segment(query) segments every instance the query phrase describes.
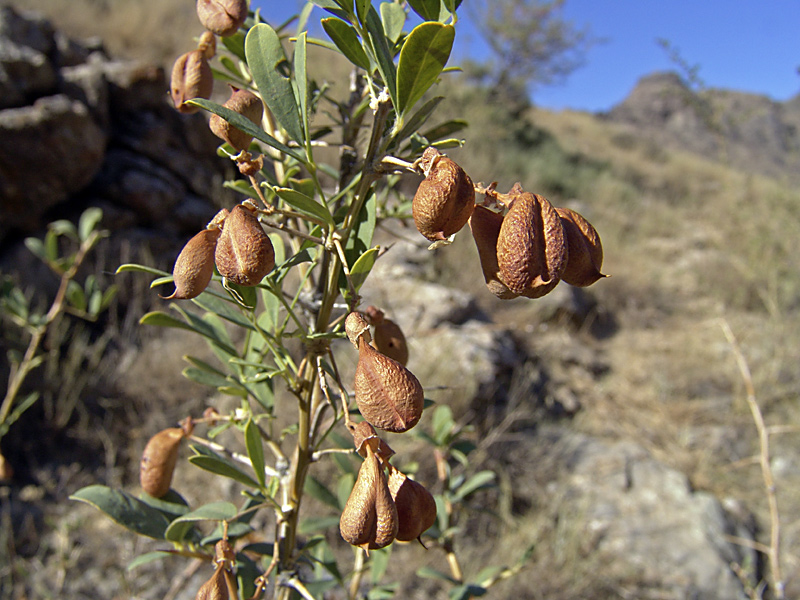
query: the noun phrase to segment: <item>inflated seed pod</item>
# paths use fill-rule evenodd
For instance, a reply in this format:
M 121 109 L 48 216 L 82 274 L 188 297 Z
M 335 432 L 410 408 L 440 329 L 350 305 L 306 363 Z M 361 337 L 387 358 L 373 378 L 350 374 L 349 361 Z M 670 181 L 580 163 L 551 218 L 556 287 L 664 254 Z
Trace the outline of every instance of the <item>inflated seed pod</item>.
M 163 298 L 167 299 L 191 299 L 196 297 L 206 289 L 213 275 L 214 260 L 216 245 L 221 233 L 220 228 L 212 226 L 200 232 L 190 239 L 181 251 L 176 260 L 173 271 L 175 290 L 172 295 Z
M 424 405 L 424 396 L 422 387 L 417 378 L 405 367 L 397 361 L 382 354 L 370 345 L 370 339 L 367 322 L 360 313 L 351 313 L 346 319 L 346 330 L 350 339 L 358 348 L 359 357 L 356 369 L 354 387 L 356 403 L 363 418 L 376 428 L 393 432 L 404 432 L 415 426 L 421 417 Z
M 215 547 L 215 571 L 211 578 L 204 583 L 198 591 L 195 600 L 229 600 L 238 598 L 238 592 L 236 582 L 232 572 L 235 556 L 229 543 L 225 539 L 218 541 Z
M 595 229 L 582 215 L 568 208 L 555 208 L 561 219 L 568 247 L 568 259 L 566 267 L 561 277 L 563 281 L 571 285 L 582 287 L 589 286 L 601 278 L 606 277 L 601 271 L 603 260 L 603 249 L 599 235 Z
M 199 111 L 198 107 L 183 104 L 188 100 L 196 98 L 210 99 L 213 88 L 213 73 L 203 50 L 194 50 L 184 54 L 177 59 L 173 66 L 170 89 L 173 102 L 176 109 L 181 113 L 190 114 Z
M 260 99 L 250 91 L 231 87 L 231 97 L 222 105 L 245 117 L 256 125 L 260 124 L 263 113 L 263 105 Z M 252 136 L 233 126 L 226 120 L 213 113 L 209 121 L 209 127 L 214 134 L 228 143 L 238 151 L 247 150 L 252 140 Z
M 140 483 L 143 490 L 152 497 L 158 498 L 162 497 L 169 491 L 174 470 L 177 462 L 180 443 L 186 432 L 181 428 L 176 427 L 162 430 L 151 438 L 146 445 L 140 463 Z
M 559 282 L 567 262 L 568 250 L 560 217 L 550 202 L 544 197 L 523 191 L 519 184 L 515 184 L 510 193 L 511 198 L 509 210 L 503 220 L 497 242 L 497 256 L 500 280 L 514 293 L 532 298 L 540 297 L 552 290 Z
M 396 507 L 398 516 L 398 531 L 395 540 L 402 541 L 411 541 L 415 539 L 419 539 L 422 534 L 435 523 L 437 514 L 436 504 L 434 498 L 426 488 L 417 482 L 410 479 L 403 473 L 389 465 L 389 471 L 388 486 Z
M 419 186 L 412 201 L 412 212 L 415 224 L 419 232 L 428 239 L 432 241 L 444 240 L 461 229 L 466 223 L 472 213 L 475 197 L 473 182 L 460 166 L 433 147 L 428 147 L 418 163 L 426 176 Z
M 210 60 L 216 55 L 216 37 L 212 32 L 206 31 L 201 36 L 199 40 L 197 49 L 202 52 L 207 59 Z
M 197 13 L 200 21 L 206 29 L 224 38 L 232 35 L 242 26 L 248 15 L 247 0 L 197 0 Z
M 499 279 L 499 269 L 497 257 L 497 241 L 503 221 L 503 215 L 478 204 L 470 217 L 469 224 L 477 248 L 486 285 L 490 292 L 501 299 L 512 299 L 519 296 L 513 292 Z
M 367 457 L 367 446 L 369 445 L 374 453 L 378 456 L 379 460 L 385 464 L 395 453 L 387 443 L 378 437 L 374 427 L 366 421 L 362 421 L 358 423 L 351 423 L 349 426 L 354 439 L 354 444 L 357 451 L 362 457 Z
M 374 306 L 369 306 L 366 310 L 367 317 L 374 329 L 373 344 L 376 349 L 383 354 L 395 360 L 405 366 L 408 362 L 409 352 L 407 341 L 399 325 L 390 319 L 386 318 L 383 311 Z
M 366 445 L 366 457 L 362 463 L 356 481 L 340 517 L 340 533 L 343 539 L 352 545 L 368 549 L 377 549 L 389 545 L 395 538 L 398 528 L 397 511 L 389 491 L 385 473 L 371 447 Z
M 234 283 L 245 286 L 256 286 L 275 266 L 275 255 L 272 243 L 260 224 L 256 215 L 256 209 L 246 202 L 233 208 L 225 219 L 222 233 L 217 243 L 215 254 L 215 262 L 220 275 Z

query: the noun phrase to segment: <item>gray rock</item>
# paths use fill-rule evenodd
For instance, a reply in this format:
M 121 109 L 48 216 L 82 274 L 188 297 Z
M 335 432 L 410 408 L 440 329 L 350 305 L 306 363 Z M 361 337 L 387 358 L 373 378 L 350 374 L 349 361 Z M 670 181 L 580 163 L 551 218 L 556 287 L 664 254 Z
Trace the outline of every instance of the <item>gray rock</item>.
M 729 600 L 747 598 L 741 583 L 730 564 L 757 564 L 754 552 L 730 541 L 731 535 L 752 540 L 752 532 L 737 523 L 712 494 L 693 491 L 684 475 L 653 458 L 643 447 L 632 441 L 607 442 L 577 434 L 563 434 L 554 451 L 557 455 L 556 461 L 562 476 L 551 485 L 550 504 L 557 519 L 571 519 L 569 527 L 582 532 L 581 550 L 608 567 L 605 577 L 632 576 L 660 594 L 660 598 L 688 598 Z
M 106 134 L 94 120 L 85 105 L 60 94 L 39 99 L 31 106 L 0 111 L 0 195 L 3 199 L 1 235 L 12 226 L 31 232 L 37 226 L 40 218 L 48 209 L 65 200 L 90 182 L 102 165 L 107 139 Z

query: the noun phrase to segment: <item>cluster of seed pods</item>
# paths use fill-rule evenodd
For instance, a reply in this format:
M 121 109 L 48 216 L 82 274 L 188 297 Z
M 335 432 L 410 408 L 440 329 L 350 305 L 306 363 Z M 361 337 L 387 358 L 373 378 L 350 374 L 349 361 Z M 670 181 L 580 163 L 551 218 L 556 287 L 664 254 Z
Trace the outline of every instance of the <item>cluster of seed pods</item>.
M 349 425 L 356 448 L 364 459 L 354 486 L 340 519 L 340 534 L 349 543 L 367 550 L 385 547 L 394 541 L 411 541 L 418 538 L 436 521 L 436 506 L 433 497 L 424 486 L 412 480 L 388 462 L 394 452 L 376 433 L 376 429 L 398 433 L 406 432 L 418 423 L 423 411 L 424 399 L 422 387 L 417 379 L 407 368 L 408 350 L 404 335 L 397 324 L 385 317 L 382 311 L 371 305 L 365 313 L 351 312 L 344 323 L 347 336 L 358 349 L 359 354 L 354 385 L 356 403 L 364 421 Z M 374 342 L 369 330 L 370 323 L 376 328 Z
M 175 291 L 165 299 L 191 299 L 203 292 L 211 280 L 215 264 L 220 275 L 228 281 L 244 286 L 256 286 L 275 266 L 274 246 L 258 220 L 256 207 L 248 200 L 230 210 L 223 209 L 218 213 L 205 230 L 201 231 L 188 241 L 177 258 L 173 271 Z
M 420 233 L 431 241 L 440 242 L 451 236 L 468 223 L 477 247 L 486 285 L 491 292 L 501 299 L 510 299 L 518 297 L 538 298 L 548 293 L 561 281 L 576 286 L 588 286 L 602 277 L 603 250 L 599 235 L 591 224 L 578 213 L 567 208 L 556 208 L 543 196 L 527 192 L 517 182 L 507 194 L 497 193 L 492 185 L 484 190 L 485 198 L 481 204 L 475 204 L 475 190 L 469 177 L 460 166 L 433 148 L 428 148 L 416 165 L 425 175 L 416 192 L 412 206 L 415 223 Z
M 209 63 L 216 52 L 216 36 L 229 37 L 236 33 L 244 23 L 248 15 L 248 0 L 197 0 L 197 12 L 199 20 L 206 30 L 200 38 L 197 48 L 180 56 L 173 65 L 170 90 L 174 106 L 178 111 L 188 114 L 197 112 L 200 108 L 185 103 L 186 101 L 199 98 L 209 99 L 213 90 L 213 73 Z M 256 95 L 248 91 L 231 87 L 231 97 L 222 105 L 245 117 L 256 124 L 260 123 L 263 112 L 263 104 Z M 213 133 L 228 143 L 238 151 L 247 150 L 253 137 L 230 125 L 218 115 L 212 115 L 209 125 Z

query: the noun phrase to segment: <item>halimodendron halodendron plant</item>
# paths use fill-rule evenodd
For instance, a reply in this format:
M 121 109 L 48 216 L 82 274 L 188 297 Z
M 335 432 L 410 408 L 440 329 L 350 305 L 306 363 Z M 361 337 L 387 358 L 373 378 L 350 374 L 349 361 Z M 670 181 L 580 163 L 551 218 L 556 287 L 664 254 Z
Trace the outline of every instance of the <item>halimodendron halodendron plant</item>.
M 211 128 L 224 142 L 218 151 L 235 161 L 243 178 L 225 184 L 247 197 L 241 204 L 221 212 L 181 251 L 172 274 L 139 265 L 123 265 L 119 270 L 155 274 L 154 287 L 174 283 L 173 300 L 192 301 L 202 314 L 173 302 L 171 313 L 156 311 L 143 316 L 142 324 L 187 329 L 206 339 L 218 362 L 213 364 L 188 355 L 185 376 L 241 400 L 238 408 L 224 415 L 212 408 L 152 437 L 141 460 L 141 496 L 97 485 L 78 490 L 72 498 L 91 504 L 134 532 L 173 544 L 137 558 L 135 565 L 174 554 L 213 561 L 213 573 L 197 594 L 198 599 L 277 597 L 321 598 L 331 588 L 340 587 L 351 597 L 390 598 L 399 585 L 383 582 L 393 541 L 419 539 L 446 552 L 450 574 L 423 567 L 417 574 L 446 581 L 452 599 L 482 595 L 489 586 L 516 573 L 528 555 L 512 568 L 489 568 L 467 578 L 454 550 L 458 521 L 465 499 L 494 480 L 492 471 L 470 472 L 468 454 L 472 448 L 445 405 L 432 408 L 429 427 L 416 438 L 435 448 L 437 482 L 428 482 L 435 495 L 390 464 L 393 452 L 375 429 L 403 433 L 420 422 L 425 403 L 421 384 L 405 366 L 405 338 L 377 308 L 359 312 L 360 292 L 381 250 L 371 242 L 377 223 L 390 218 L 410 218 L 435 247 L 446 245 L 469 220 L 488 288 L 501 298 L 536 297 L 552 289 L 569 269 L 586 272 L 579 286 L 601 278 L 602 247 L 589 223 L 569 228 L 547 200 L 516 186 L 506 195 L 473 182 L 460 167 L 438 151 L 462 143 L 450 137 L 464 125 L 462 121 L 427 124 L 442 97 L 425 95 L 446 68 L 454 38 L 458 0 L 421 0 L 373 4 L 367 0 L 314 0 L 295 18 L 275 29 L 239 0 L 198 1 L 198 13 L 207 31 L 195 49 L 177 60 L 172 78 L 172 100 L 183 113 L 201 108 L 213 114 Z M 170 484 L 181 445 L 190 445 L 189 462 L 216 475 L 233 479 L 243 487 L 240 505 L 220 501 L 193 508 Z M 327 85 L 318 85 L 308 70 L 308 48 L 315 45 L 344 56 L 354 67 L 347 96 L 338 99 Z M 353 385 L 342 380 L 331 345 L 346 334 L 360 354 Z M 356 547 L 352 570 L 341 570 L 325 531 L 338 524 L 342 537 Z M 395 188 L 403 171 L 426 175 L 412 202 L 405 201 Z M 314 4 L 331 14 L 320 22 L 328 40 L 311 38 L 305 26 Z M 209 101 L 211 73 L 234 88 L 224 106 Z M 253 516 L 266 509 L 273 512 L 272 532 L 260 532 L 267 541 L 253 541 Z M 334 509 L 337 515 L 302 515 L 301 502 L 306 493 Z M 312 475 L 312 464 L 331 461 L 341 470 L 336 483 Z M 290 409 L 283 396 L 292 396 L 297 414 L 289 427 L 277 432 L 276 417 Z M 214 440 L 223 431 L 235 432 L 244 454 Z M 484 194 L 479 221 L 472 222 L 476 190 Z M 412 12 L 423 21 L 406 32 Z M 217 56 L 217 35 L 225 49 Z M 351 388 L 358 411 L 351 409 Z M 218 523 L 212 531 L 203 522 Z

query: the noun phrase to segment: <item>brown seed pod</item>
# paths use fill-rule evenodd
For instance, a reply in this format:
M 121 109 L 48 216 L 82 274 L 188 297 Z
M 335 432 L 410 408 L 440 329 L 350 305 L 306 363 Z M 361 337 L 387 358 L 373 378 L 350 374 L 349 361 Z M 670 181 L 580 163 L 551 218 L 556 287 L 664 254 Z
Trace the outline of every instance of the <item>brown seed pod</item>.
M 358 423 L 351 423 L 349 427 L 354 439 L 354 444 L 357 451 L 362 457 L 367 457 L 367 445 L 378 456 L 379 460 L 385 464 L 395 453 L 387 443 L 378 437 L 374 427 L 366 421 L 362 421 Z
M 352 545 L 368 549 L 375 549 L 387 546 L 394 540 L 398 529 L 397 511 L 389 491 L 385 473 L 371 447 L 367 444 L 367 455 L 360 468 L 356 481 L 340 518 L 340 533 L 343 539 Z
M 206 31 L 201 36 L 199 40 L 197 49 L 202 52 L 205 57 L 210 61 L 216 53 L 216 37 L 212 32 Z
M 408 369 L 398 362 L 380 353 L 368 343 L 366 336 L 362 335 L 358 339 L 359 358 L 356 370 L 354 387 L 356 403 L 364 419 L 378 429 L 394 432 L 404 432 L 415 426 L 421 417 L 424 405 L 423 389 L 418 380 Z
M 519 296 L 513 292 L 499 279 L 499 269 L 497 257 L 497 241 L 503 221 L 503 215 L 480 205 L 476 205 L 470 218 L 469 223 L 472 234 L 477 247 L 484 276 L 488 290 L 501 299 L 511 299 Z
M 274 249 L 270 239 L 261 226 L 256 215 L 256 210 L 248 204 L 240 204 L 233 208 L 225 220 L 222 233 L 217 243 L 215 255 L 215 260 L 219 273 L 229 281 L 244 286 L 256 286 L 273 269 L 275 262 Z
M 568 251 L 561 220 L 555 209 L 545 197 L 525 192 L 519 184 L 515 184 L 510 193 L 512 199 L 510 208 L 503 220 L 497 243 L 497 256 L 500 280 L 514 293 L 532 298 L 540 297 L 552 290 L 558 283 L 567 263 Z
M 179 254 L 174 265 L 173 274 L 174 283 L 176 288 L 172 295 L 162 298 L 167 299 L 190 299 L 196 297 L 206 289 L 213 275 L 214 259 L 216 245 L 221 233 L 220 229 L 215 226 L 200 232 L 190 239 Z
M 408 362 L 409 352 L 407 341 L 399 325 L 390 319 L 385 318 L 383 311 L 374 306 L 369 306 L 366 310 L 367 317 L 374 327 L 373 345 L 378 351 L 405 366 Z
M 171 81 L 171 96 L 175 107 L 180 113 L 189 114 L 197 112 L 200 108 L 184 104 L 188 100 L 196 98 L 210 99 L 213 87 L 213 73 L 204 52 L 200 50 L 195 50 L 184 54 L 177 59 L 173 66 Z
M 600 238 L 596 230 L 582 215 L 568 208 L 555 208 L 561 218 L 568 247 L 568 259 L 566 267 L 561 277 L 563 281 L 571 285 L 582 287 L 589 286 L 601 278 L 606 277 L 601 271 L 603 260 L 603 250 Z
M 206 29 L 220 36 L 225 37 L 231 36 L 242 26 L 248 15 L 247 0 L 197 0 L 197 13 L 200 21 Z
M 389 465 L 388 487 L 397 509 L 399 525 L 396 540 L 401 541 L 411 541 L 415 539 L 419 539 L 422 534 L 435 523 L 437 514 L 436 504 L 434 498 L 424 486 L 410 479 L 403 473 Z
M 263 105 L 260 99 L 250 91 L 239 89 L 231 86 L 231 97 L 222 105 L 245 117 L 256 125 L 260 124 L 263 113 Z M 252 141 L 252 136 L 233 126 L 226 120 L 213 113 L 209 121 L 210 130 L 218 137 L 225 141 L 239 151 L 246 150 Z
M 180 443 L 186 434 L 182 428 L 175 427 L 162 430 L 151 438 L 146 445 L 140 463 L 140 485 L 146 493 L 155 498 L 163 497 L 169 491 L 174 469 L 177 462 Z
M 232 573 L 232 567 L 235 557 L 233 550 L 227 540 L 222 540 L 218 541 L 215 547 L 215 571 L 211 578 L 203 584 L 196 595 L 195 600 L 228 600 L 238 598 L 238 592 L 236 583 Z
M 417 189 L 412 204 L 412 213 L 416 227 L 423 236 L 432 241 L 444 240 L 461 229 L 466 223 L 473 211 L 475 196 L 473 183 L 464 170 L 452 160 L 443 155 L 435 147 L 428 147 L 418 163 L 426 176 Z

